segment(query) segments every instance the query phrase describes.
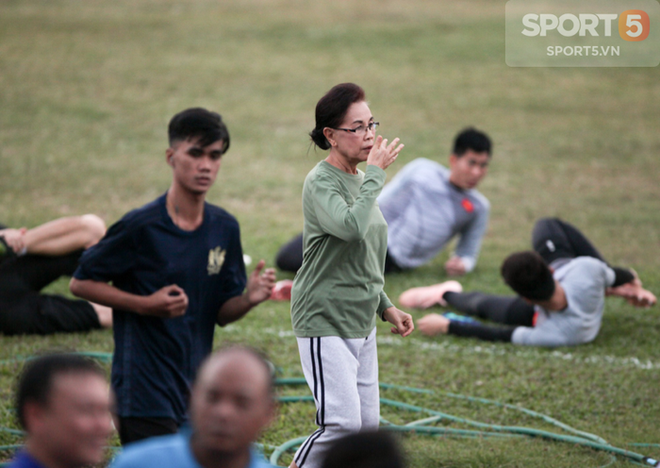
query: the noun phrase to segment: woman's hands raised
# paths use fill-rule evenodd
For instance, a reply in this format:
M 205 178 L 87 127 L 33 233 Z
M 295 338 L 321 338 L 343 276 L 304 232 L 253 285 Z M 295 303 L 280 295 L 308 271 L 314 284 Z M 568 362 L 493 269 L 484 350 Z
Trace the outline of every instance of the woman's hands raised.
M 375 140 L 367 159 L 367 165 L 371 164 L 381 168 L 381 169 L 385 169 L 395 161 L 399 153 L 405 145 L 401 144 L 397 145 L 399 141 L 399 138 L 395 138 L 388 146 L 388 140 L 379 135 Z

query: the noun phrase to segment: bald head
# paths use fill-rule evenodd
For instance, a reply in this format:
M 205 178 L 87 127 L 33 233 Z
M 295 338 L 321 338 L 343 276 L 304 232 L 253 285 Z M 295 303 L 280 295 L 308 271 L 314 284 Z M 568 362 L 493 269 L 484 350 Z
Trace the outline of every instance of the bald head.
M 198 373 L 194 386 L 213 379 L 218 373 L 233 372 L 235 367 L 237 369 L 243 368 L 245 372 L 243 378 L 259 381 L 264 385 L 264 390 L 269 397 L 274 398 L 274 380 L 270 364 L 261 353 L 252 348 L 241 346 L 232 346 L 217 351 L 208 357 L 202 364 Z
M 233 347 L 215 353 L 206 360 L 201 367 L 192 390 L 191 405 L 191 420 L 194 434 L 193 438 L 198 449 L 218 454 L 230 455 L 245 452 L 271 420 L 274 414 L 275 406 L 272 377 L 269 365 L 257 352 L 249 348 Z

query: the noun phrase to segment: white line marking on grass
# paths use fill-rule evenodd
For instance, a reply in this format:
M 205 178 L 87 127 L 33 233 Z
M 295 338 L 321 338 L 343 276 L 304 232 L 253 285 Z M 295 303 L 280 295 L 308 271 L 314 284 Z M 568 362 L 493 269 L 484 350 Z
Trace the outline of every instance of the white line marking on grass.
M 458 345 L 447 342 L 430 342 L 412 338 L 406 340 L 413 341 L 415 346 L 422 350 L 441 351 L 456 354 L 473 354 L 506 355 L 513 354 L 524 358 L 545 359 L 551 358 L 579 363 L 601 365 L 605 364 L 618 367 L 634 367 L 639 369 L 648 370 L 660 369 L 660 363 L 649 360 L 642 360 L 636 357 L 619 357 L 606 355 L 602 356 L 595 355 L 589 356 L 577 356 L 572 353 L 555 350 L 548 353 L 538 348 L 501 346 L 488 344 L 470 346 Z M 400 338 L 384 336 L 377 338 L 377 344 L 400 346 L 405 344 Z
M 621 357 L 606 355 L 579 356 L 572 353 L 556 350 L 549 352 L 543 349 L 518 346 L 508 346 L 484 343 L 470 346 L 466 345 L 458 345 L 443 341 L 430 342 L 422 339 L 407 337 L 405 341 L 398 337 L 378 336 L 377 341 L 378 345 L 397 346 L 406 345 L 406 341 L 413 342 L 414 346 L 422 350 L 439 351 L 454 354 L 512 355 L 535 360 L 553 359 L 595 365 L 609 365 L 615 367 L 631 367 L 644 370 L 653 370 L 660 369 L 660 362 L 654 362 L 648 359 L 644 360 L 634 357 Z M 246 337 L 258 340 L 261 335 L 274 335 L 280 338 L 291 338 L 295 336 L 291 329 L 286 330 L 270 327 L 256 330 L 252 328 L 232 324 L 224 327 L 224 331 L 236 332 Z
M 295 337 L 294 331 L 290 329 L 286 330 L 270 327 L 265 328 L 261 328 L 256 330 L 252 328 L 238 325 L 231 324 L 223 327 L 223 331 L 230 332 L 234 333 L 235 332 L 239 333 L 244 336 L 251 337 L 258 339 L 260 335 L 264 334 L 271 335 L 275 335 L 281 338 L 291 337 Z

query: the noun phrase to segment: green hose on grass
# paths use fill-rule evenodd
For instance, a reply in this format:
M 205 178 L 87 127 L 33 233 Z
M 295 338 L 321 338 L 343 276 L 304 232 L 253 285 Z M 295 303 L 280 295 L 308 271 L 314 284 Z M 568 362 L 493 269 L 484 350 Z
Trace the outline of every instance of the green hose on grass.
M 616 462 L 616 454 L 635 464 L 654 467 L 660 466 L 660 461 L 631 451 L 612 446 L 599 436 L 576 429 L 549 416 L 521 407 L 491 400 L 452 393 L 383 383 L 379 383 L 380 388 L 402 390 L 414 393 L 433 395 L 441 395 L 452 398 L 501 407 L 517 411 L 542 420 L 572 434 L 567 435 L 526 427 L 496 425 L 459 417 L 427 408 L 385 398 L 380 399 L 381 404 L 408 411 L 428 414 L 429 416 L 400 426 L 381 418 L 382 429 L 395 432 L 423 434 L 435 436 L 470 438 L 509 438 L 536 437 L 583 446 L 608 453 L 611 457 L 610 462 L 598 468 L 604 468 Z M 307 437 L 297 437 L 286 442 L 275 448 L 270 457 L 270 463 L 276 465 L 283 454 L 297 448 Z M 443 420 L 451 421 L 475 427 L 480 430 L 459 429 L 444 427 L 429 427 L 428 425 Z M 278 401 L 282 403 L 313 402 L 313 397 L 309 395 L 303 396 L 279 396 Z M 109 353 L 93 352 L 81 352 L 77 354 L 90 357 L 106 363 L 111 362 L 113 356 Z M 276 380 L 276 386 L 307 385 L 304 378 L 284 378 Z M 0 426 L 0 431 L 18 436 L 24 435 L 23 431 Z M 31 359 L 31 357 L 18 357 L 10 360 L 0 361 L 0 365 L 11 364 Z M 0 445 L 0 451 L 13 451 L 21 447 L 21 445 Z M 651 444 L 631 443 L 630 446 L 649 447 L 660 447 L 660 444 Z M 0 468 L 7 467 L 8 463 L 2 463 Z
M 422 407 L 385 398 L 380 399 L 380 404 L 408 411 L 426 413 L 431 416 L 403 425 L 397 425 L 387 421 L 380 421 L 386 423 L 381 429 L 397 432 L 472 438 L 477 437 L 536 437 L 584 446 L 609 453 L 612 457 L 608 463 L 598 468 L 604 468 L 616 462 L 615 455 L 619 455 L 636 464 L 654 467 L 660 466 L 660 461 L 631 451 L 612 446 L 599 436 L 578 430 L 549 416 L 524 408 L 491 400 L 466 396 L 447 392 L 437 392 L 438 394 L 460 399 L 512 409 L 543 420 L 575 435 L 567 435 L 526 427 L 496 425 L 475 421 Z M 271 454 L 270 463 L 276 465 L 283 454 L 299 446 L 307 437 L 291 439 L 281 445 Z M 430 427 L 426 425 L 443 419 L 476 427 L 484 430 L 466 430 L 441 427 Z M 379 388 L 404 390 L 416 393 L 436 394 L 431 390 L 381 383 Z M 301 378 L 277 379 L 276 385 L 306 385 L 305 379 Z M 278 400 L 284 403 L 303 401 L 313 401 L 313 396 L 285 396 Z M 641 444 L 638 446 L 655 446 L 659 444 Z

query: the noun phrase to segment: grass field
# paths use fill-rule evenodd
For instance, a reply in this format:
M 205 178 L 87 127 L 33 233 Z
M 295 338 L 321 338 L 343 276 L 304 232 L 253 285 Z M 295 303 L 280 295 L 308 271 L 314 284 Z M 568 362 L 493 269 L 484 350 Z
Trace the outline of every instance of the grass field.
M 527 247 L 535 218 L 558 215 L 581 227 L 613 264 L 635 267 L 649 290 L 660 293 L 660 74 L 657 68 L 508 68 L 504 61 L 504 1 L 395 1 L 205 0 L 85 0 L 6 0 L 0 3 L 0 223 L 31 227 L 56 217 L 94 211 L 109 223 L 167 190 L 171 176 L 164 159 L 167 121 L 177 110 L 201 105 L 223 113 L 233 140 L 209 199 L 233 213 L 241 222 L 244 250 L 254 258 L 273 259 L 278 246 L 302 229 L 300 193 L 304 176 L 324 154 L 310 148 L 306 133 L 312 129 L 315 102 L 334 84 L 351 80 L 363 86 L 384 137 L 400 137 L 407 147 L 388 172 L 388 178 L 413 158 L 424 157 L 446 162 L 453 134 L 472 124 L 489 132 L 495 144 L 490 174 L 480 187 L 492 204 L 492 217 L 477 269 L 463 280 L 464 288 L 506 293 L 497 270 L 506 253 Z M 609 298 L 600 335 L 592 344 L 549 351 L 450 338 L 430 339 L 417 334 L 405 339 L 390 337 L 386 325 L 378 325 L 381 381 L 487 398 L 543 412 L 577 428 L 599 435 L 614 445 L 660 457 L 660 447 L 632 447 L 631 443 L 660 444 L 660 346 L 660 309 L 640 310 Z M 416 435 L 402 438 L 412 467 L 598 467 L 612 462 L 606 454 L 577 446 L 529 438 L 508 440 L 436 438 Z M 241 341 L 265 349 L 288 378 L 302 376 L 286 303 L 264 303 L 243 320 L 216 332 L 216 344 Z M 557 430 L 529 416 L 433 395 L 386 390 L 383 396 L 486 422 Z M 112 352 L 111 332 L 45 337 L 0 337 L 0 361 L 53 347 Z M 263 436 L 263 442 L 276 445 L 314 430 L 311 404 L 283 404 L 277 423 Z M 446 251 L 425 268 L 387 277 L 386 291 L 393 299 L 409 287 L 442 281 Z M 0 426 L 15 427 L 10 408 L 11 386 L 20 364 L 0 364 Z M 418 419 L 415 414 L 383 408 L 383 417 L 400 422 Z M 67 292 L 66 280 L 51 285 L 49 291 Z M 16 440 L 0 433 L 0 445 Z M 620 457 L 611 466 L 627 465 Z

